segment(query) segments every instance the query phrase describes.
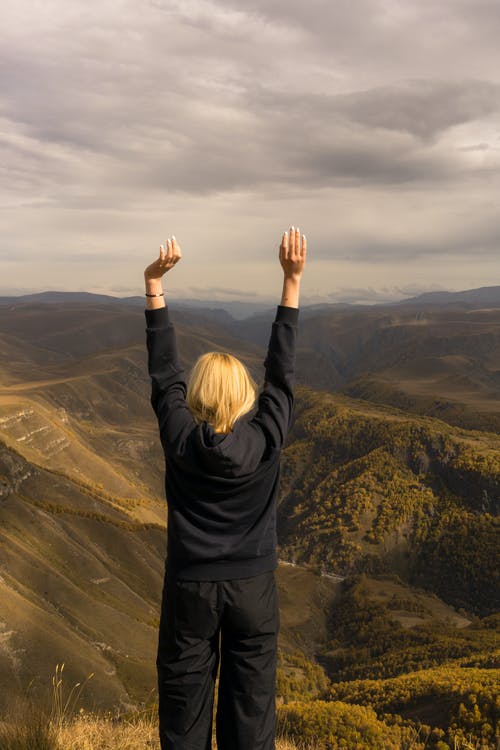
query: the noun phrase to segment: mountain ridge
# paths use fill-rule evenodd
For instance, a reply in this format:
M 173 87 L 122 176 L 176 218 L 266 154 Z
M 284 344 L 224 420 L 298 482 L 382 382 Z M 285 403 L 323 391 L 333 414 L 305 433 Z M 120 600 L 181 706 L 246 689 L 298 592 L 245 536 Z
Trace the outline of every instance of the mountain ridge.
M 495 285 L 462 290 L 452 291 L 442 290 L 425 292 L 398 300 L 387 300 L 373 303 L 335 302 L 308 303 L 301 305 L 301 310 L 306 310 L 312 313 L 344 309 L 364 309 L 412 305 L 435 305 L 466 304 L 472 307 L 487 305 L 500 308 L 500 285 Z M 80 291 L 76 292 L 52 290 L 17 295 L 0 295 L 0 305 L 4 304 L 37 302 L 50 304 L 60 302 L 119 304 L 144 305 L 144 295 L 120 296 Z M 241 320 L 256 314 L 268 314 L 274 310 L 273 302 L 243 302 L 236 300 L 218 300 L 178 297 L 168 292 L 167 302 L 179 308 L 199 308 L 228 315 L 233 319 Z

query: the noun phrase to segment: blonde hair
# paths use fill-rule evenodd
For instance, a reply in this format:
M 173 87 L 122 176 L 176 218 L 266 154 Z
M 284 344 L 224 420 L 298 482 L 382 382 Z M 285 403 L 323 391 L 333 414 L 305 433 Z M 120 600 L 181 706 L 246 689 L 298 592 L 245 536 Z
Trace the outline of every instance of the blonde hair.
M 196 422 L 200 423 L 205 420 L 211 423 L 216 432 L 225 432 L 232 431 L 235 422 L 238 418 L 251 410 L 254 405 L 257 396 L 258 386 L 245 364 L 229 353 L 216 351 L 211 351 L 199 356 L 192 368 L 187 385 L 186 402 Z

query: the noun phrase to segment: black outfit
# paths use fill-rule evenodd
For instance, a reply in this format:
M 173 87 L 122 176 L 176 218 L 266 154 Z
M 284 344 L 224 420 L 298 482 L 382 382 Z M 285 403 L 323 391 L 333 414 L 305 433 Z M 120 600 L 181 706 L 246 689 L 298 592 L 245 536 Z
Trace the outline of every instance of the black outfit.
M 276 508 L 279 490 L 280 454 L 292 421 L 296 339 L 299 309 L 278 305 L 266 356 L 264 385 L 254 410 L 236 421 L 232 432 L 218 435 L 207 421 L 197 424 L 185 401 L 186 389 L 184 370 L 178 359 L 175 331 L 167 307 L 145 310 L 149 373 L 152 381 L 151 403 L 157 417 L 166 463 L 165 487 L 168 506 L 167 549 L 157 656 L 161 750 L 210 750 L 215 677 L 219 661 L 219 635 L 221 664 L 216 731 L 219 750 L 275 750 L 275 684 L 279 612 L 274 570 L 277 566 Z

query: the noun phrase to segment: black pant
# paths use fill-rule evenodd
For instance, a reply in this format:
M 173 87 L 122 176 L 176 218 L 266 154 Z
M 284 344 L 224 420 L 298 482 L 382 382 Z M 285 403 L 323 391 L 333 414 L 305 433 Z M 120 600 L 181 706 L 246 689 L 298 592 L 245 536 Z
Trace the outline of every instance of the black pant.
M 157 658 L 159 705 L 159 731 L 162 750 L 211 750 L 215 681 L 220 658 L 220 667 L 217 708 L 215 724 L 218 750 L 275 750 L 275 703 L 277 644 L 280 621 L 275 572 L 271 570 L 257 576 L 220 581 L 182 581 L 166 571 L 163 588 Z

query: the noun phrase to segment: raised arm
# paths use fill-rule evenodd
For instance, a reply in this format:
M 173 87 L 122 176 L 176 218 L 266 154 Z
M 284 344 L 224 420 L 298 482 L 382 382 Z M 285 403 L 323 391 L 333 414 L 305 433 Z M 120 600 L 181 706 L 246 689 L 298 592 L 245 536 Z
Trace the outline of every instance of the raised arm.
M 144 275 L 146 290 L 146 309 L 156 309 L 165 306 L 162 285 L 162 276 L 171 269 L 182 257 L 181 250 L 174 235 L 172 239 L 168 238 L 166 244 L 166 251 L 163 245 L 160 245 L 160 251 L 159 256 L 144 270 Z
M 307 243 L 305 235 L 302 235 L 302 245 L 301 242 L 299 228 L 295 229 L 292 225 L 290 229 L 290 237 L 287 232 L 283 232 L 279 253 L 280 262 L 284 272 L 283 288 L 281 301 L 281 305 L 291 307 L 299 308 L 300 281 L 305 265 L 307 253 Z
M 185 400 L 186 390 L 185 373 L 178 356 L 176 336 L 169 309 L 165 302 L 162 289 L 162 276 L 175 265 L 181 257 L 181 251 L 174 237 L 166 241 L 167 251 L 160 245 L 160 256 L 144 270 L 146 290 L 146 307 L 145 311 L 148 360 L 148 370 L 151 380 L 151 404 L 158 419 L 162 443 L 167 451 L 181 452 L 183 448 L 183 439 L 194 425 L 194 420 Z
M 264 387 L 258 399 L 258 409 L 253 419 L 264 431 L 268 444 L 275 449 L 282 449 L 291 423 L 294 401 L 295 365 L 296 342 L 298 331 L 300 279 L 306 262 L 306 239 L 303 234 L 301 246 L 299 229 L 291 227 L 289 239 L 287 232 L 283 234 L 279 252 L 279 259 L 284 271 L 283 289 L 281 303 L 277 308 L 275 319 L 273 323 L 266 357 L 264 362 L 265 372 Z

